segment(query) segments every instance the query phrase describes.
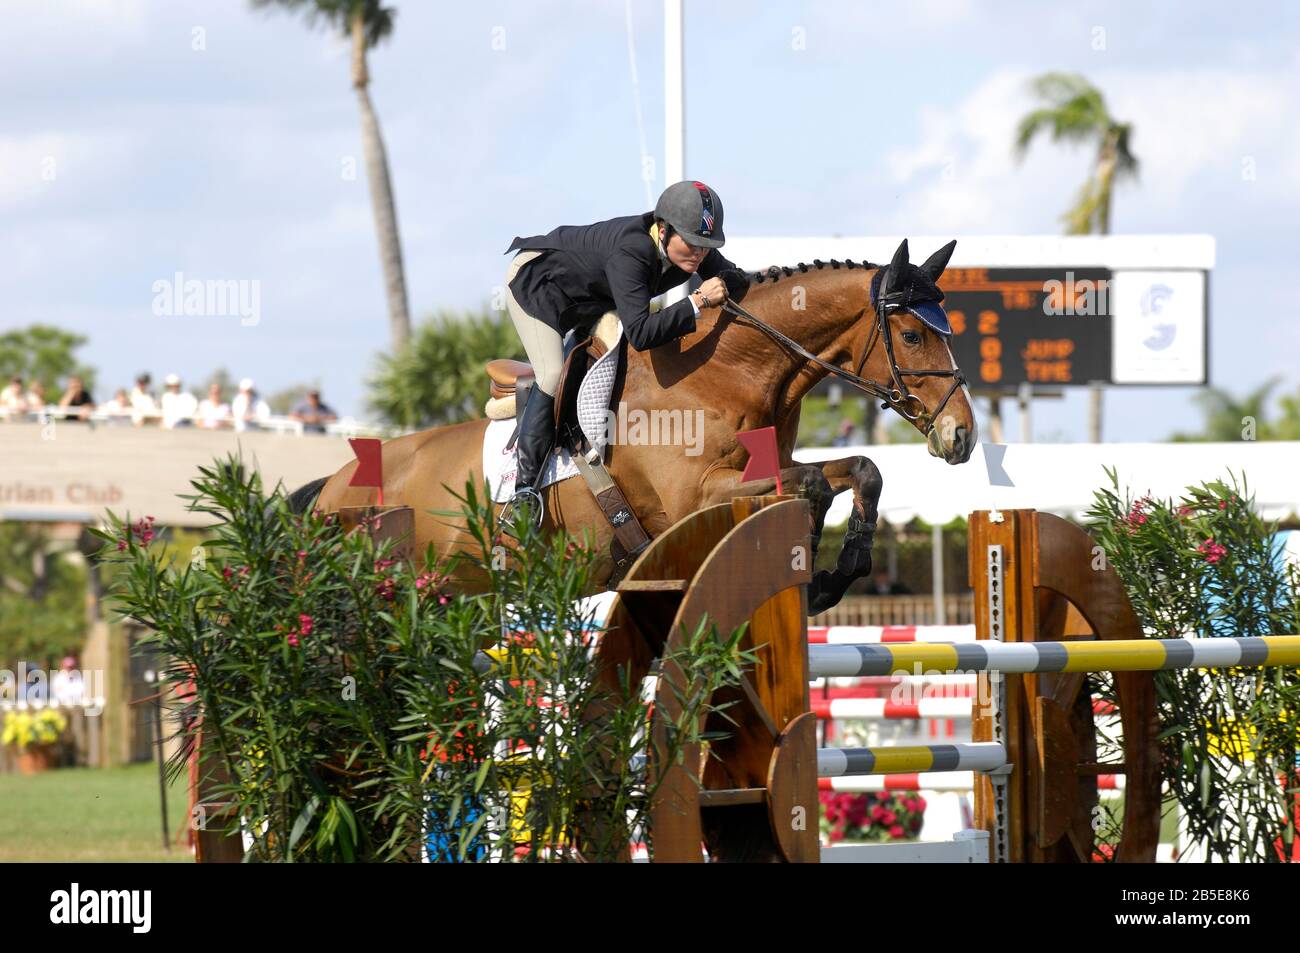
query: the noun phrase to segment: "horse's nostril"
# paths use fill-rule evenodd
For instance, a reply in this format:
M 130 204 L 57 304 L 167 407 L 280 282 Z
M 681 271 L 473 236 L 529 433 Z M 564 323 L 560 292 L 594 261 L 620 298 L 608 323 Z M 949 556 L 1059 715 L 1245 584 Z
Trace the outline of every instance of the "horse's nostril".
M 962 427 L 957 427 L 954 432 L 954 449 L 959 449 L 964 459 L 967 456 L 972 448 L 973 439 L 973 433 L 970 428 Z

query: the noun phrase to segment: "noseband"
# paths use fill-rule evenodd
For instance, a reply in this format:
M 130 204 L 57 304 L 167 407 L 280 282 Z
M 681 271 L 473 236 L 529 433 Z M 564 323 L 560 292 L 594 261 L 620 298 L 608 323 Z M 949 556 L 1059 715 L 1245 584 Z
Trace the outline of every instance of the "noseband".
M 929 437 L 940 414 L 957 388 L 967 383 L 959 368 L 923 370 L 899 367 L 895 356 L 889 322 L 890 315 L 900 310 L 909 310 L 911 290 L 886 292 L 888 276 L 881 281 L 881 292 L 877 298 L 872 330 L 866 341 L 862 355 L 853 372 L 846 371 L 812 353 L 790 338 L 730 300 L 724 301 L 721 307 L 725 311 L 746 320 L 783 347 L 816 364 L 847 383 L 881 401 L 881 409 L 891 408 L 918 427 L 924 436 Z M 926 408 L 920 398 L 910 392 L 904 380 L 904 376 L 921 377 L 953 377 L 953 383 L 933 411 Z M 883 339 L 892 379 L 892 387 L 887 387 L 873 380 L 862 377 L 861 373 L 875 345 L 877 338 Z

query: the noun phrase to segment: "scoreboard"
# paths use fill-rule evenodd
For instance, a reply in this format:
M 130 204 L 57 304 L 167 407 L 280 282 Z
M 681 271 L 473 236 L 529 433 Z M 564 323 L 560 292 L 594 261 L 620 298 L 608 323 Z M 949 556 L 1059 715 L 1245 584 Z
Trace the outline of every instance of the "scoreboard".
M 1113 340 L 1109 303 L 1111 271 L 1099 268 L 1066 269 L 948 268 L 939 281 L 945 295 L 944 305 L 953 327 L 953 355 L 973 389 L 1014 389 L 1022 383 L 1050 386 L 1085 385 L 1093 381 L 1110 381 Z

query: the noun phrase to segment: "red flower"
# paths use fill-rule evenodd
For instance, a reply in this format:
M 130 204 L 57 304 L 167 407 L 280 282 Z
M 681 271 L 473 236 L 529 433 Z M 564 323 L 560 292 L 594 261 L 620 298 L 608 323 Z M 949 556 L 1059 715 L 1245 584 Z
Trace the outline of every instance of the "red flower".
M 1197 548 L 1199 553 L 1203 555 L 1206 562 L 1213 564 L 1218 562 L 1227 553 L 1227 549 L 1222 545 L 1215 542 L 1213 538 L 1209 538 L 1200 544 Z
M 314 624 L 312 616 L 305 614 L 299 614 L 300 633 L 305 637 L 311 634 Z
M 889 828 L 889 833 L 892 838 L 898 839 L 905 836 L 905 831 L 900 825 L 894 825 Z

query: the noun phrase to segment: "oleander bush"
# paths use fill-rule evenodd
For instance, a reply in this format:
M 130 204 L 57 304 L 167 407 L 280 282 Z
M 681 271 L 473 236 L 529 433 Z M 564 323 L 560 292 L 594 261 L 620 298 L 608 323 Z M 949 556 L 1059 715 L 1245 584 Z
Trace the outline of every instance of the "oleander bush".
M 1241 637 L 1300 633 L 1300 573 L 1279 557 L 1274 525 L 1259 518 L 1244 483 L 1215 481 L 1192 487 L 1178 501 L 1121 495 L 1115 471 L 1108 471 L 1112 486 L 1096 493 L 1088 528 L 1123 582 L 1145 633 L 1156 638 L 1201 637 Z M 1195 669 L 1155 673 L 1160 732 L 1160 754 L 1165 792 L 1178 803 L 1188 837 L 1203 846 L 1208 860 L 1273 862 L 1299 858 L 1295 841 L 1300 779 L 1296 769 L 1300 740 L 1300 670 L 1281 668 Z
M 255 861 L 450 861 L 611 860 L 627 856 L 629 840 L 640 837 L 651 790 L 644 767 L 648 703 L 625 677 L 616 692 L 598 687 L 590 652 L 600 626 L 577 600 L 590 589 L 594 554 L 562 536 L 540 537 L 521 523 L 503 528 L 481 490 L 467 484 L 457 518 L 467 521 L 475 546 L 448 559 L 430 549 L 411 560 L 370 532 L 344 533 L 333 515 L 292 512 L 280 487 L 264 494 L 259 478 L 230 457 L 200 471 L 187 505 L 215 521 L 206 541 L 181 560 L 155 543 L 152 520 L 111 517 L 100 558 L 115 564 L 111 591 L 119 611 L 149 627 L 156 647 L 172 660 L 165 674 L 181 701 L 176 716 L 188 743 L 169 766 L 175 774 L 186 768 L 197 726 L 202 726 L 209 800 L 233 802 L 241 831 L 252 840 L 245 859 Z M 667 764 L 707 737 L 700 732 L 713 690 L 730 684 L 753 656 L 738 649 L 742 631 L 722 639 L 701 627 L 676 661 L 697 683 L 654 757 Z M 195 822 L 229 824 L 199 805 Z M 455 584 L 470 573 L 481 582 L 472 595 Z M 582 718 L 599 705 L 604 717 Z

